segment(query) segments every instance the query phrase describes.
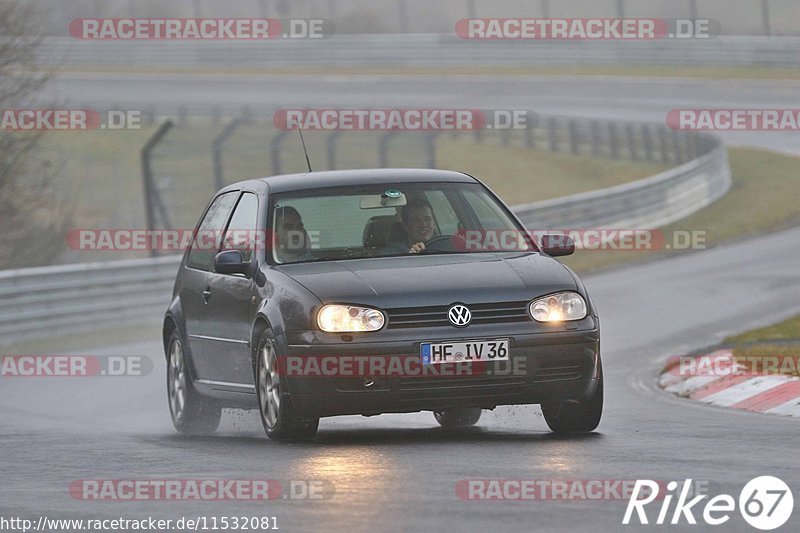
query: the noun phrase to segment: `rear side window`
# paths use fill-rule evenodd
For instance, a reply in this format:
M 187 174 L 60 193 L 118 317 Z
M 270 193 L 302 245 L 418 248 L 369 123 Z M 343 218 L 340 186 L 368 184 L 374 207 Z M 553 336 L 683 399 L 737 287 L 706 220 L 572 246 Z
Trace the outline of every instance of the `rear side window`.
M 214 258 L 220 247 L 221 235 L 239 192 L 229 192 L 217 197 L 210 206 L 199 227 L 187 259 L 187 266 L 192 268 L 209 271 L 211 270 Z

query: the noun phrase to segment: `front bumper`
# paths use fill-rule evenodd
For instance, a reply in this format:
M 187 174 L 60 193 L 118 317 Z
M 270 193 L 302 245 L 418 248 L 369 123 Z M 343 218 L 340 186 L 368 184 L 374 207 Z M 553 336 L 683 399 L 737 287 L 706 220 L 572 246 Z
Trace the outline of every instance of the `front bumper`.
M 592 395 L 597 384 L 600 355 L 599 323 L 595 317 L 588 317 L 578 325 L 548 332 L 520 333 L 519 326 L 472 328 L 460 330 L 437 328 L 419 328 L 405 332 L 406 339 L 367 342 L 321 339 L 312 332 L 289 333 L 280 337 L 280 355 L 295 362 L 299 360 L 347 358 L 354 359 L 381 358 L 379 369 L 406 369 L 399 372 L 383 371 L 373 374 L 363 367 L 327 365 L 326 370 L 317 374 L 300 371 L 286 372 L 285 381 L 293 407 L 302 416 L 369 415 L 446 409 L 456 407 L 475 407 L 490 409 L 500 405 L 537 404 L 553 401 L 578 400 Z M 409 359 L 419 360 L 421 342 L 469 340 L 509 338 L 510 357 L 508 362 L 466 363 L 452 364 L 439 372 L 434 369 L 425 372 L 420 365 L 408 365 Z

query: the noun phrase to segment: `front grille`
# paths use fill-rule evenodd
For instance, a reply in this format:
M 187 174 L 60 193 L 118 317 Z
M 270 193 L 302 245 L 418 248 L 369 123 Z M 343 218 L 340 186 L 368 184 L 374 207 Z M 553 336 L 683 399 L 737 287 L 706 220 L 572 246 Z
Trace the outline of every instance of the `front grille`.
M 414 307 L 387 309 L 388 321 L 388 329 L 394 329 L 445 326 L 452 326 L 448 318 L 448 312 L 450 305 L 440 306 Z M 483 304 L 465 304 L 469 309 L 472 315 L 472 320 L 470 324 L 491 324 L 515 322 L 523 322 L 531 320 L 528 311 L 528 301 L 506 302 Z

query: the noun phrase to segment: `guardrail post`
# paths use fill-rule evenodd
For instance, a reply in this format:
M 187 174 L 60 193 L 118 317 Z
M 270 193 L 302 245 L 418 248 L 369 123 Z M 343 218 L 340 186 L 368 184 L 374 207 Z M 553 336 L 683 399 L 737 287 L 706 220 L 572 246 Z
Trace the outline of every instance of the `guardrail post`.
M 227 124 L 216 138 L 212 142 L 212 152 L 215 190 L 221 189 L 224 184 L 222 161 L 222 154 L 224 146 L 228 139 L 232 136 L 244 119 L 241 117 L 237 117 Z
M 280 157 L 280 149 L 283 142 L 289 133 L 286 129 L 278 133 L 273 139 L 271 143 L 271 148 L 270 150 L 272 162 L 272 171 L 273 175 L 281 174 L 281 169 L 282 167 Z
M 327 139 L 326 144 L 328 163 L 328 167 L 331 171 L 336 169 L 336 143 L 340 134 L 341 134 L 341 130 L 335 130 L 329 135 Z
M 155 227 L 155 210 L 158 208 L 165 226 L 170 227 L 168 215 L 161 201 L 154 183 L 151 161 L 152 150 L 157 146 L 172 127 L 173 125 L 172 121 L 166 120 L 146 142 L 141 150 L 140 157 L 141 162 L 146 216 L 147 229 L 152 231 Z M 150 249 L 150 255 L 153 257 L 158 256 L 156 248 Z
M 397 135 L 397 131 L 388 131 L 382 136 L 379 142 L 379 167 L 384 168 L 389 168 L 388 153 L 389 143 L 392 138 Z

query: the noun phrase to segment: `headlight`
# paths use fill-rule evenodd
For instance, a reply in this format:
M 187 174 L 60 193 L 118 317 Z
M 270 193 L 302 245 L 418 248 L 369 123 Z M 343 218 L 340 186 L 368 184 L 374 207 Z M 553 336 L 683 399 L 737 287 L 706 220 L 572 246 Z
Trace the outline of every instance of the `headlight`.
M 346 332 L 354 332 L 375 331 L 379 330 L 383 327 L 385 320 L 383 313 L 375 309 L 355 306 L 331 304 L 322 307 L 318 313 L 317 318 L 317 324 L 322 331 L 335 333 Z
M 562 292 L 543 297 L 535 300 L 530 304 L 530 313 L 533 319 L 539 322 L 555 322 L 579 320 L 585 318 L 587 314 L 587 307 L 583 298 L 577 292 Z

